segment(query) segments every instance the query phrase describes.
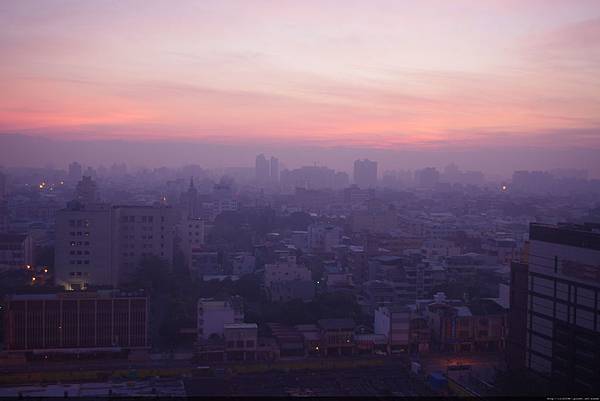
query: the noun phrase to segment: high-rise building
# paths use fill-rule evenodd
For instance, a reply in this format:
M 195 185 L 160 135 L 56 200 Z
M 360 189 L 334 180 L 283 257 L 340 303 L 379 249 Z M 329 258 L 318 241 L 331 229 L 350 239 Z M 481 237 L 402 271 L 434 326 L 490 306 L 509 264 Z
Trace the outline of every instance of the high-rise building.
M 427 167 L 420 170 L 415 171 L 415 180 L 418 186 L 422 187 L 431 188 L 438 184 L 440 177 L 439 171 L 433 167 Z
M 373 188 L 377 186 L 377 162 L 368 160 L 367 158 L 362 160 L 356 160 L 354 163 L 354 183 L 360 188 Z
M 68 169 L 68 178 L 70 182 L 75 183 L 82 179 L 82 173 L 83 169 L 81 164 L 77 162 L 73 162 L 69 164 Z
M 205 233 L 205 228 L 204 221 L 200 219 L 187 218 L 182 220 L 180 224 L 177 227 L 178 233 L 181 240 L 180 247 L 183 253 L 185 260 L 185 264 L 189 267 L 191 263 L 194 250 L 201 250 L 204 243 Z
M 270 165 L 263 153 L 256 157 L 255 166 L 255 177 L 257 182 L 263 184 L 268 182 L 270 178 Z
M 8 226 L 9 220 L 8 202 L 6 198 L 7 190 L 7 176 L 0 170 L 0 233 L 5 233 L 9 230 Z
M 347 173 L 339 171 L 335 173 L 334 178 L 333 188 L 336 189 L 343 189 L 349 186 L 349 177 Z
M 274 157 L 271 157 L 270 162 L 270 177 L 272 182 L 279 182 L 279 159 Z
M 95 181 L 89 176 L 83 176 L 81 180 L 77 184 L 75 194 L 75 199 L 80 202 L 86 204 L 94 203 L 98 201 L 97 186 Z
M 67 208 L 56 213 L 55 269 L 54 276 L 55 284 L 63 287 L 68 290 L 84 289 L 89 285 L 107 285 L 116 287 L 118 282 L 118 272 L 111 259 L 111 251 L 113 241 L 111 223 L 111 210 L 109 205 L 105 204 L 84 205 L 78 202 L 71 202 Z
M 69 290 L 82 289 L 92 285 L 107 285 L 115 287 L 130 281 L 141 260 L 147 256 L 155 256 L 163 259 L 170 265 L 172 264 L 173 248 L 174 216 L 170 207 L 162 206 L 110 206 L 106 204 L 85 205 L 78 202 L 71 202 L 67 208 L 58 212 L 56 220 L 55 283 Z
M 600 291 L 600 224 L 574 225 L 553 225 L 531 224 L 527 254 L 525 260 L 512 264 L 510 310 L 509 317 L 510 327 L 508 360 L 511 370 L 523 367 L 548 379 L 554 390 L 572 394 L 598 394 L 600 390 Z
M 9 216 L 8 205 L 6 200 L 1 200 L 0 198 L 0 233 L 7 233 L 9 230 Z
M 6 198 L 7 188 L 7 178 L 5 174 L 1 171 L 0 172 L 0 201 L 4 200 L 5 196 Z
M 172 207 L 161 205 L 153 206 L 112 206 L 112 228 L 114 241 L 112 247 L 113 261 L 119 272 L 119 282 L 122 283 L 131 281 L 141 260 L 147 257 L 153 256 L 164 260 L 171 267 L 173 260 L 173 240 L 175 228 L 175 217 Z
M 193 176 L 190 180 L 189 187 L 187 191 L 181 195 L 181 204 L 186 214 L 187 218 L 193 219 L 199 217 L 199 207 L 198 192 L 194 184 Z

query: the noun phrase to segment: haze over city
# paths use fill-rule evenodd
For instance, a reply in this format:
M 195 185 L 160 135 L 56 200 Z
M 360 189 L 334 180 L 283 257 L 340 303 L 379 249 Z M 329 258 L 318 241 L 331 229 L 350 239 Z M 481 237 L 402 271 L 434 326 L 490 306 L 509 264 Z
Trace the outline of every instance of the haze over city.
M 415 168 L 413 160 L 455 162 L 495 173 L 510 174 L 509 164 L 518 168 L 547 169 L 551 159 L 563 167 L 586 168 L 598 177 L 600 110 L 600 4 L 595 0 L 567 1 L 426 1 L 418 2 L 382 1 L 368 2 L 181 1 L 123 2 L 18 1 L 0 4 L 0 50 L 5 61 L 0 67 L 0 134 L 19 134 L 78 142 L 72 149 L 86 148 L 80 142 L 103 141 L 101 156 L 110 159 L 121 145 L 107 140 L 168 144 L 177 152 L 191 144 L 219 145 L 222 163 L 250 166 L 257 148 L 276 149 L 295 166 L 317 162 L 340 168 L 357 156 L 389 158 L 380 162 L 388 168 Z M 193 163 L 192 155 L 143 151 L 132 154 L 140 163 L 156 161 L 174 166 L 180 157 Z M 31 148 L 40 165 L 58 160 L 43 152 L 45 142 Z M 4 163 L 18 163 L 1 137 Z M 199 157 L 209 159 L 215 153 L 194 145 Z M 240 158 L 240 149 L 247 146 L 252 151 Z
M 91 397 L 179 397 L 289 399 L 297 396 L 370 399 L 463 398 L 598 399 L 600 388 L 600 0 L 193 0 L 2 0 L 0 8 L 0 398 Z

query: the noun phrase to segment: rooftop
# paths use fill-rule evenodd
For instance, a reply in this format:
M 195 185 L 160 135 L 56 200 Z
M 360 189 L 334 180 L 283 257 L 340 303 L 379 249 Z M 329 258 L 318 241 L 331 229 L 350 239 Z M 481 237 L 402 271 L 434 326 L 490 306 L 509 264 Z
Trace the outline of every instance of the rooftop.
M 550 225 L 546 224 L 532 223 L 530 226 L 530 240 L 552 243 L 569 246 L 591 249 L 596 250 L 600 250 L 600 224 L 588 223 L 582 225 L 576 224 L 566 224 Z
M 258 327 L 256 323 L 232 323 L 228 324 L 224 324 L 224 329 L 257 329 Z
M 495 301 L 490 299 L 482 299 L 475 302 L 473 302 L 468 305 L 470 310 L 473 315 L 491 315 L 504 313 L 505 309 Z
M 332 319 L 322 319 L 318 321 L 318 326 L 326 330 L 353 330 L 356 325 L 354 319 L 340 318 L 334 318 Z

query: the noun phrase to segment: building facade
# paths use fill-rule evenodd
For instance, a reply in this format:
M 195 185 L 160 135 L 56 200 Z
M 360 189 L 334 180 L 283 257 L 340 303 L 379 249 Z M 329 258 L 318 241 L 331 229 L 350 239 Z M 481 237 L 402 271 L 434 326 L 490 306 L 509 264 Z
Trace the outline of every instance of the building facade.
M 6 299 L 5 326 L 5 349 L 9 352 L 32 353 L 75 353 L 111 351 L 116 352 L 125 350 L 144 349 L 149 348 L 148 331 L 148 305 L 147 298 L 142 292 L 125 294 L 113 291 L 86 292 L 11 295 Z
M 356 160 L 354 163 L 354 182 L 359 188 L 364 189 L 369 188 L 373 188 L 377 186 L 377 162 L 366 159 L 361 160 Z
M 28 265 L 32 266 L 34 261 L 33 248 L 33 241 L 30 235 L 20 234 L 0 234 L 0 269 L 10 269 L 21 268 Z
M 112 206 L 105 204 L 83 204 L 79 202 L 71 202 L 68 207 L 57 213 L 56 228 L 55 283 L 69 290 L 85 289 L 89 286 L 116 286 L 132 281 L 140 262 L 146 257 L 154 256 L 163 259 L 170 267 L 173 259 L 174 216 L 171 208 L 159 205 L 155 206 Z
M 515 342 L 524 337 L 524 364 L 526 368 L 548 379 L 556 387 L 571 394 L 597 394 L 600 390 L 600 301 L 600 225 L 553 225 L 531 224 L 530 231 L 526 273 L 519 276 L 520 282 L 511 282 L 511 286 L 521 288 L 526 285 L 528 295 L 525 310 L 526 327 L 516 325 L 511 331 L 526 328 L 526 334 L 515 332 Z M 523 308 L 518 308 L 511 298 L 511 317 L 519 323 L 519 314 L 523 314 Z
M 244 319 L 243 302 L 240 296 L 236 296 L 224 300 L 220 300 L 209 298 L 200 298 L 197 305 L 197 323 L 198 343 L 200 344 L 214 336 L 222 337 L 224 333 L 224 328 L 226 324 L 236 324 L 243 323 Z

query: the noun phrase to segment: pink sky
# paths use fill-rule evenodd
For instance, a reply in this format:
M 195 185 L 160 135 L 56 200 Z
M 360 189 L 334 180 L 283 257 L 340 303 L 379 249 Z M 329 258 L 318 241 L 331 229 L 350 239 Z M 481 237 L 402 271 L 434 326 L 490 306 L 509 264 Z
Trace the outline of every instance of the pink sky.
M 347 144 L 381 148 L 444 146 L 462 148 L 523 144 L 535 146 L 600 148 L 600 0 L 559 0 L 297 1 L 83 1 L 21 0 L 0 2 L 0 133 L 25 133 L 59 137 L 100 138 L 207 139 L 218 142 L 255 142 Z

